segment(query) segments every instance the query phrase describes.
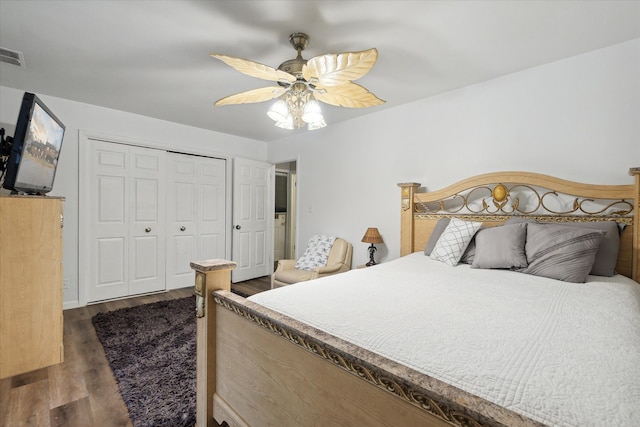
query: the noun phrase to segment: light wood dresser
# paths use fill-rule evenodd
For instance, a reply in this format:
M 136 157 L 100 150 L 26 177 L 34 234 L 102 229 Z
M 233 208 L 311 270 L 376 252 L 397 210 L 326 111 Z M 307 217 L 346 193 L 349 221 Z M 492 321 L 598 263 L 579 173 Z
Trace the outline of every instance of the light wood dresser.
M 62 239 L 63 198 L 34 196 L 0 196 L 0 379 L 63 362 L 62 259 L 63 248 Z

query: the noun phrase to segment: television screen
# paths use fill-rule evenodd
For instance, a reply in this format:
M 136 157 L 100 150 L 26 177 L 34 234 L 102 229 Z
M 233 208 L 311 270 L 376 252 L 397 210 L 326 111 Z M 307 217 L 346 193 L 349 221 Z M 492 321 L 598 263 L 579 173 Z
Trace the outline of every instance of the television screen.
M 14 191 L 19 191 L 30 194 L 44 194 L 52 190 L 65 129 L 65 127 L 37 96 L 31 93 L 25 93 L 17 122 L 10 156 L 8 161 L 7 172 L 3 186 Z

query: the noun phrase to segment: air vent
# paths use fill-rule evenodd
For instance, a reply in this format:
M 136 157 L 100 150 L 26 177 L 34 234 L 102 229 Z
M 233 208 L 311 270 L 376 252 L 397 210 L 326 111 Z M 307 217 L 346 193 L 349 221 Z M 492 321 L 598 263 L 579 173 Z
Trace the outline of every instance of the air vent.
M 2 47 L 0 47 L 0 62 L 4 62 L 24 68 L 25 66 L 24 55 L 22 52 L 10 50 Z

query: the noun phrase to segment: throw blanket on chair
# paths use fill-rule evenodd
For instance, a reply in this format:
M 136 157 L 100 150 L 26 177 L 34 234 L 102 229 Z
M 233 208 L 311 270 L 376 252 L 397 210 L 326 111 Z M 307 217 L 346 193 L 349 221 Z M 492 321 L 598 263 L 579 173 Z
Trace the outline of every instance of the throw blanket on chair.
M 295 267 L 298 270 L 312 270 L 317 267 L 321 267 L 326 265 L 330 251 L 336 239 L 336 236 L 320 235 L 313 235 L 310 239 L 307 247 L 302 257 L 297 260 Z

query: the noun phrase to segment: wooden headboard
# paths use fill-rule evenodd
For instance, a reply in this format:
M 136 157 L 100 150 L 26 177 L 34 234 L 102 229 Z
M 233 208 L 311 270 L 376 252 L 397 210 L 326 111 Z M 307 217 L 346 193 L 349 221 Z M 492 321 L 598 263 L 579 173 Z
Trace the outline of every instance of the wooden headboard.
M 616 268 L 617 272 L 640 282 L 640 168 L 633 168 L 628 171 L 635 179 L 635 183 L 628 185 L 598 185 L 573 182 L 546 175 L 528 172 L 501 172 L 489 173 L 469 178 L 440 190 L 431 192 L 419 192 L 420 183 L 400 183 L 401 191 L 401 256 L 423 250 L 438 220 L 443 217 L 453 217 L 482 222 L 488 226 L 498 225 L 514 216 L 531 218 L 541 222 L 580 222 L 613 221 L 624 226 L 621 236 L 620 249 Z

